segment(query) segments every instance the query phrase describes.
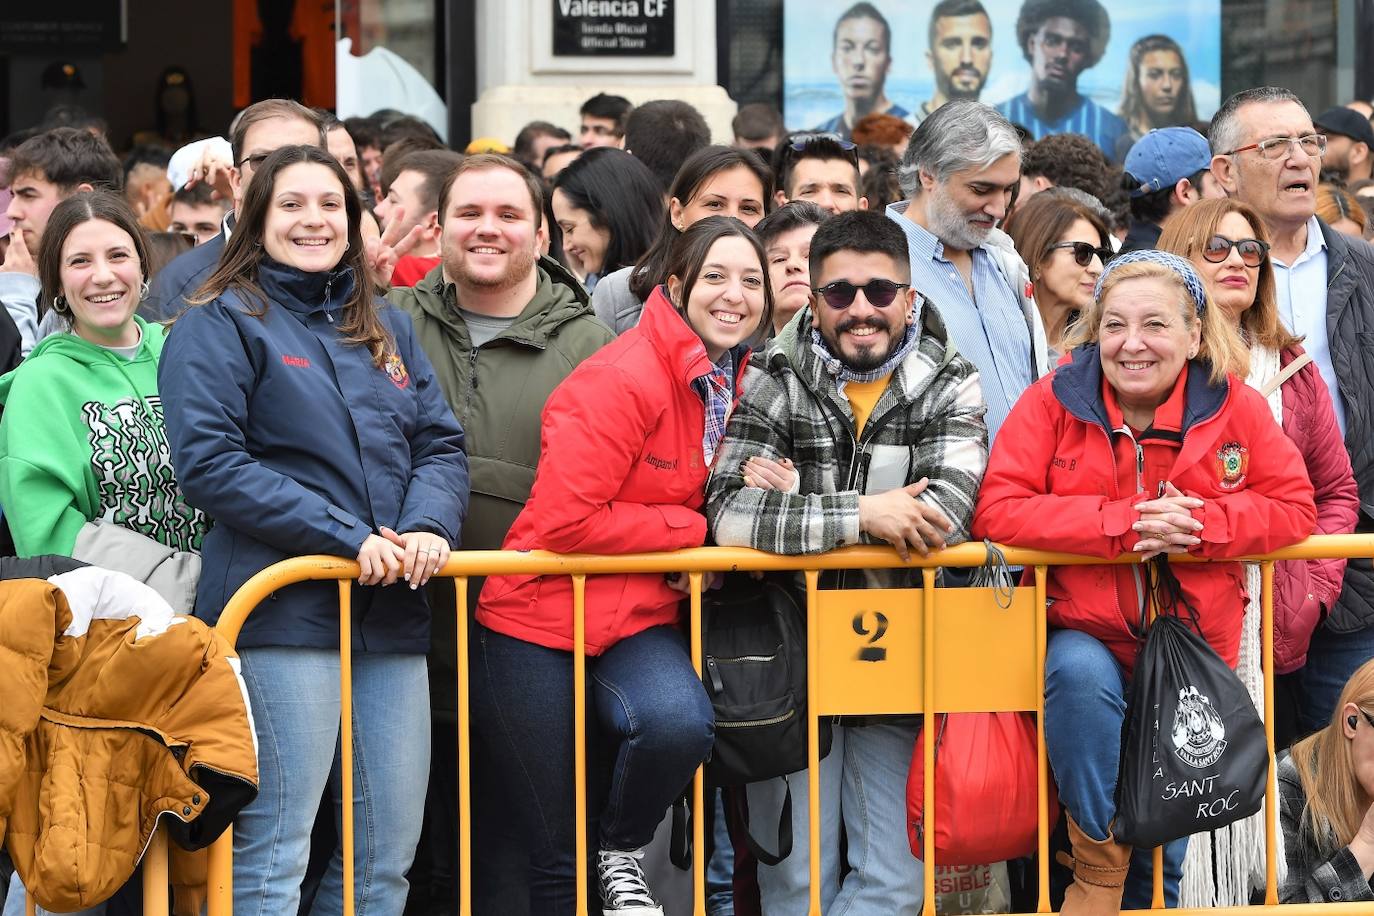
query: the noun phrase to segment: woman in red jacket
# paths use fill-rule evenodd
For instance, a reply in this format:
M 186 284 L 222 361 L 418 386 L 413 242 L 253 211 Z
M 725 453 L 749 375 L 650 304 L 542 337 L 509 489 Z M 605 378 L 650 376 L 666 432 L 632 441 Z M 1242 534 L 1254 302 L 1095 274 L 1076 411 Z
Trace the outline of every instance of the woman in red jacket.
M 1185 208 L 1167 223 L 1157 247 L 1191 259 L 1219 310 L 1235 322 L 1250 349 L 1251 365 L 1248 383 L 1266 396 L 1272 414 L 1300 450 L 1315 491 L 1317 517 L 1314 535 L 1354 532 L 1359 512 L 1358 490 L 1329 393 L 1315 363 L 1280 321 L 1266 229 L 1256 213 L 1246 204 L 1230 198 L 1202 201 L 1198 206 Z M 1286 747 L 1296 736 L 1328 723 L 1334 697 L 1324 698 L 1326 707 L 1298 721 L 1305 698 L 1298 682 L 1313 634 L 1340 592 L 1346 565 L 1345 559 L 1320 559 L 1277 563 L 1274 580 L 1274 650 L 1276 706 L 1276 747 Z M 1246 641 L 1257 647 L 1258 625 L 1246 631 Z
M 704 485 L 747 359 L 746 340 L 767 323 L 772 304 L 763 249 L 751 230 L 734 218 L 711 217 L 691 225 L 672 246 L 667 285 L 654 290 L 638 325 L 585 361 L 553 392 L 544 410 L 540 462 L 530 497 L 507 536 L 504 549 L 603 554 L 658 551 L 700 546 L 705 542 Z M 638 862 L 664 813 L 713 746 L 713 711 L 678 628 L 685 578 L 633 573 L 588 578 L 585 596 L 591 747 L 589 799 L 603 914 L 662 914 Z M 575 912 L 575 883 L 572 700 L 572 584 L 568 576 L 495 576 L 485 580 L 473 640 L 473 716 L 480 734 L 506 778 L 507 793 L 531 854 L 530 911 L 555 916 Z
M 1274 422 L 1261 395 L 1241 383 L 1248 357 L 1232 323 L 1213 307 L 1192 264 L 1170 253 L 1139 251 L 1111 260 L 1099 281 L 1093 305 L 1079 320 L 1068 359 L 1026 391 L 1013 409 L 993 449 L 973 521 L 973 535 L 1020 546 L 1107 557 L 1131 552 L 1165 565 L 1168 553 L 1228 558 L 1274 550 L 1308 536 L 1315 521 L 1313 491 L 1297 449 Z M 1068 815 L 1075 873 L 1061 912 L 1075 916 L 1150 906 L 1152 853 L 1116 844 L 1111 833 L 1126 684 L 1147 628 L 1148 580 L 1142 565 L 1052 567 L 1048 585 L 1050 634 L 1046 660 L 1045 728 L 1048 756 Z M 1201 633 L 1228 664 L 1236 663 L 1243 608 L 1242 574 L 1238 563 L 1168 565 L 1184 600 L 1197 610 Z M 1165 847 L 1165 896 L 1175 906 L 1185 839 Z

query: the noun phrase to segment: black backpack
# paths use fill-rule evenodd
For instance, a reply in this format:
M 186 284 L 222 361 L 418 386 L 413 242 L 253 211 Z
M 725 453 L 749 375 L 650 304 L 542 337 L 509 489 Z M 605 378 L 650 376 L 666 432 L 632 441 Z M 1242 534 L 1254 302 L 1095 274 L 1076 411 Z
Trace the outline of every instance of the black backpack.
M 759 581 L 746 575 L 731 575 L 720 589 L 702 596 L 703 678 L 715 713 L 715 743 L 706 767 L 707 780 L 718 786 L 739 786 L 797 772 L 807 767 L 807 693 L 805 604 L 790 581 L 771 577 Z M 791 853 L 791 785 L 782 809 L 777 855 L 762 849 L 749 837 L 750 850 L 765 864 L 775 864 Z M 819 723 L 820 758 L 830 752 L 832 737 L 831 720 L 823 718 Z

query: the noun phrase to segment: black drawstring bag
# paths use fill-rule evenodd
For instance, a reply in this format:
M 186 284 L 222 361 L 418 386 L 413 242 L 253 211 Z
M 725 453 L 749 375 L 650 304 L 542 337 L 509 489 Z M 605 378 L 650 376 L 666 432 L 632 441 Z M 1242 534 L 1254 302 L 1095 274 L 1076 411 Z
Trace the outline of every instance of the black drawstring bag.
M 1244 684 L 1199 634 L 1197 610 L 1187 602 L 1165 556 L 1152 559 L 1152 589 L 1160 613 L 1150 626 L 1129 687 L 1116 795 L 1116 819 L 1113 829 L 1117 842 L 1149 849 L 1200 832 L 1215 830 L 1256 813 L 1264 801 L 1269 757 L 1264 727 Z

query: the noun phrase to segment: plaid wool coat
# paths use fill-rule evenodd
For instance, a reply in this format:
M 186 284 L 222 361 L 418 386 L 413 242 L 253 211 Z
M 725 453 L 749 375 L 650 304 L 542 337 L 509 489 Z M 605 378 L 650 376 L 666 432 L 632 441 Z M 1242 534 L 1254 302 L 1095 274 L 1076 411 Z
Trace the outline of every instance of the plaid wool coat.
M 745 546 L 785 555 L 812 554 L 861 543 L 881 543 L 859 531 L 859 495 L 878 494 L 928 478 L 929 484 L 918 499 L 942 511 L 956 526 L 946 543 L 966 541 L 977 492 L 988 458 L 987 432 L 983 417 L 986 409 L 975 366 L 956 351 L 935 308 L 922 301 L 918 343 L 897 367 L 859 437 L 848 398 L 812 348 L 810 307 L 803 308 L 761 354 L 756 355 L 745 376 L 744 393 L 730 421 L 707 487 L 707 519 L 717 545 Z M 745 486 L 740 465 L 751 456 L 793 460 L 799 483 L 790 493 Z M 900 587 L 912 583 L 910 570 L 869 570 L 864 584 L 877 587 Z

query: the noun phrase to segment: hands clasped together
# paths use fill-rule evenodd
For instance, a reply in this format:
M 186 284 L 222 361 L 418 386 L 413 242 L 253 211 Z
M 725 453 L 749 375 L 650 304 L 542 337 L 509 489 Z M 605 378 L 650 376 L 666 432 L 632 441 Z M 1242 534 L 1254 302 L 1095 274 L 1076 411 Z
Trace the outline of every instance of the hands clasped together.
M 358 581 L 363 585 L 392 585 L 402 576 L 413 590 L 425 585 L 431 577 L 446 564 L 450 554 L 450 546 L 441 536 L 426 532 L 410 532 L 401 534 L 382 526 L 379 535 L 369 535 L 360 548 L 357 559 L 361 569 Z
M 1204 525 L 1191 514 L 1204 506 L 1201 499 L 1185 495 L 1171 483 L 1166 482 L 1162 496 L 1135 505 L 1141 518 L 1131 527 L 1141 538 L 1131 549 L 1142 554 L 1142 562 L 1161 554 L 1183 554 L 1202 542 L 1198 534 Z

